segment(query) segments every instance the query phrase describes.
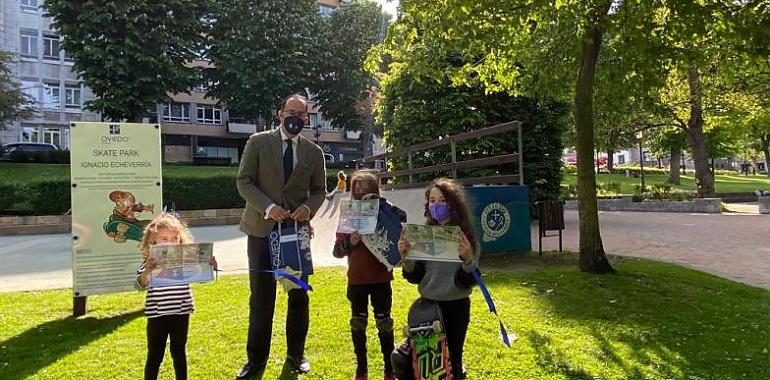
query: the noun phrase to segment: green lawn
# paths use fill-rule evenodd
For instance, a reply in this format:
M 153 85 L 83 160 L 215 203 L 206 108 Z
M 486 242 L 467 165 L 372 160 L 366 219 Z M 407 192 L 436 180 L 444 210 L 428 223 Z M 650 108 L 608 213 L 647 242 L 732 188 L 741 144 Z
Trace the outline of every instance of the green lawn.
M 619 274 L 599 276 L 578 272 L 573 255 L 546 254 L 545 261 L 530 255 L 504 261 L 498 257 L 486 259 L 487 281 L 507 328 L 520 337 L 509 350 L 500 341 L 496 321 L 488 312 L 479 291 L 473 291 L 471 325 L 467 339 L 465 360 L 470 379 L 770 379 L 770 292 L 672 265 L 627 258 L 615 263 Z M 74 319 L 69 316 L 71 305 L 70 290 L 0 294 L 0 378 L 7 380 L 28 379 L 141 379 L 145 350 L 145 318 L 141 315 L 142 293 L 132 293 L 90 297 L 88 317 Z M 248 311 L 248 279 L 243 275 L 222 277 L 217 283 L 194 286 L 197 310 L 192 318 L 188 352 L 190 379 L 231 379 L 243 361 Z M 316 290 L 311 296 L 311 323 L 307 352 L 314 369 L 307 379 L 351 379 L 355 365 L 348 330 L 349 309 L 345 294 L 345 280 L 343 268 L 322 268 L 310 279 Z M 293 378 L 281 373 L 285 348 L 282 323 L 285 317 L 285 295 L 279 290 L 273 346 L 266 379 Z M 399 325 L 403 324 L 408 305 L 416 296 L 416 289 L 398 276 L 394 284 L 394 317 Z M 370 322 L 370 360 L 372 378 L 381 371 L 377 350 L 375 329 Z M 174 378 L 168 354 L 162 369 L 162 379 Z
M 733 175 L 721 175 L 717 174 L 715 180 L 715 187 L 717 192 L 722 193 L 747 192 L 753 192 L 758 189 L 770 191 L 770 177 L 762 175 L 752 175 L 746 176 L 737 174 Z M 621 184 L 621 192 L 624 194 L 634 194 L 634 185 L 640 185 L 640 178 L 627 177 L 623 174 L 597 174 L 596 179 L 597 183 L 604 183 L 615 182 Z M 674 187 L 683 190 L 695 191 L 696 187 L 694 177 L 690 174 L 681 176 L 682 185 Z M 645 183 L 647 186 L 655 184 L 663 184 L 668 177 L 664 175 L 657 175 L 645 174 Z M 578 177 L 574 174 L 565 174 L 563 178 L 562 184 L 576 184 Z

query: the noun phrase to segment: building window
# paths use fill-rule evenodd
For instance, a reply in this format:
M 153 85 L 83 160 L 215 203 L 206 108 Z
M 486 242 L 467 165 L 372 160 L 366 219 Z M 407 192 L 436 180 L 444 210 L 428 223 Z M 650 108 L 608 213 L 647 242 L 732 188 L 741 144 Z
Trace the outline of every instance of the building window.
M 625 156 L 623 155 L 619 155 L 618 158 L 618 164 L 621 165 L 625 164 Z
M 205 146 L 198 146 L 196 153 L 197 156 L 230 158 L 230 163 L 234 164 L 239 162 L 238 148 L 219 147 Z
M 64 50 L 63 49 L 64 55 L 64 60 L 70 62 L 74 62 L 74 58 L 68 51 Z
M 56 109 L 60 109 L 61 102 L 60 101 L 60 86 L 58 82 L 44 82 L 43 87 L 43 98 L 42 107 L 47 108 Z
M 81 87 L 78 83 L 77 85 L 65 85 L 65 108 L 70 109 L 82 109 L 81 92 Z
M 38 86 L 37 82 L 33 81 L 28 81 L 22 80 L 20 84 L 20 88 L 22 92 L 26 95 L 27 99 L 34 102 L 36 105 L 38 101 Z
M 52 144 L 58 147 L 61 147 L 61 133 L 59 129 L 45 128 L 43 132 L 43 142 Z
M 322 130 L 335 130 L 331 124 L 331 120 L 326 119 L 322 117 L 322 114 L 318 113 L 313 113 L 309 114 L 310 118 L 308 128 L 313 128 L 313 130 L 317 126 Z
M 52 33 L 43 33 L 43 59 L 59 60 L 60 42 L 60 38 L 58 34 Z
M 24 10 L 37 10 L 38 6 L 38 1 L 36 0 L 21 0 L 21 8 Z
M 180 122 L 189 122 L 189 104 L 177 103 L 171 103 L 167 104 L 164 104 L 163 117 L 163 121 Z
M 27 57 L 37 58 L 38 52 L 38 36 L 37 31 L 27 30 L 21 30 L 20 45 L 20 55 Z
M 320 4 L 320 14 L 322 17 L 327 18 L 331 17 L 335 9 L 334 7 L 328 5 L 322 4 Z
M 211 124 L 222 124 L 222 108 L 213 106 L 203 106 L 199 105 L 197 108 L 197 117 L 198 123 Z
M 26 127 L 24 127 L 22 133 L 21 138 L 21 142 L 39 142 L 39 135 L 38 128 Z

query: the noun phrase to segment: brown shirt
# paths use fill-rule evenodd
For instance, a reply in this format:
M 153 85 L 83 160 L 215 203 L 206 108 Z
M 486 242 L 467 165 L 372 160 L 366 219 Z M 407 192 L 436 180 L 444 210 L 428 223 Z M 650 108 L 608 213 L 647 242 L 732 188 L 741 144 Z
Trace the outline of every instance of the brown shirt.
M 349 239 L 349 235 L 338 233 L 336 236 L 336 240 L 334 248 L 334 256 L 339 258 L 347 256 L 348 264 L 348 281 L 349 285 L 360 285 L 381 283 L 388 282 L 393 280 L 392 272 L 388 271 L 386 267 L 376 259 L 363 242 L 359 242 L 356 246 L 351 246 Z

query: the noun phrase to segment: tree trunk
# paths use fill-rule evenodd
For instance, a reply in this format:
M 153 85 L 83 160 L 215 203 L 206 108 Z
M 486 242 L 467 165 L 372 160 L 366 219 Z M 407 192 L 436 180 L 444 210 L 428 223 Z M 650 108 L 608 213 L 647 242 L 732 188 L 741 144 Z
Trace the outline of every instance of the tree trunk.
M 703 127 L 704 122 L 702 108 L 702 89 L 699 77 L 698 69 L 693 66 L 689 66 L 687 78 L 690 94 L 689 98 L 690 108 L 690 116 L 687 127 L 686 136 L 691 149 L 694 166 L 698 197 L 703 198 L 713 197 L 715 194 L 714 181 L 714 177 L 709 167 L 708 156 L 706 149 Z
M 681 185 L 680 172 L 680 167 L 681 163 L 682 151 L 679 147 L 671 148 L 671 152 L 669 166 L 669 177 L 667 183 L 674 185 Z
M 368 108 L 363 116 L 364 118 L 364 126 L 361 133 L 361 140 L 363 151 L 364 157 L 368 157 L 373 155 L 372 142 L 372 138 L 374 126 L 374 117 L 371 108 Z
M 763 147 L 763 151 L 765 159 L 765 165 L 766 175 L 770 177 L 770 149 L 766 143 Z
M 593 117 L 593 83 L 595 75 L 596 64 L 600 50 L 602 33 L 599 27 L 600 20 L 608 13 L 611 1 L 606 1 L 600 6 L 594 7 L 583 37 L 581 43 L 580 63 L 576 82 L 575 103 L 576 145 L 578 173 L 577 179 L 578 189 L 579 235 L 579 266 L 582 271 L 597 273 L 606 273 L 614 271 L 606 257 L 601 239 L 597 205 L 595 174 L 593 168 L 593 146 L 594 142 Z
M 613 170 L 614 162 L 614 157 L 613 157 L 615 152 L 609 149 L 607 151 L 607 162 L 606 166 L 608 173 L 612 174 Z

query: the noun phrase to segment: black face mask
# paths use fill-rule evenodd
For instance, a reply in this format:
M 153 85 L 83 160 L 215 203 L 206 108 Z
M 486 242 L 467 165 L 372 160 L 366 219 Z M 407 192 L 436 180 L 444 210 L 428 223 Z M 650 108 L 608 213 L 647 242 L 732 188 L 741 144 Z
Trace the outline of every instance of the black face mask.
M 305 124 L 304 120 L 298 116 L 288 116 L 283 119 L 283 125 L 287 133 L 294 135 L 298 135 L 302 130 Z

